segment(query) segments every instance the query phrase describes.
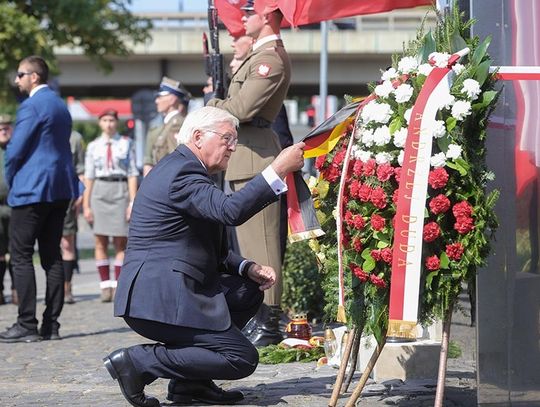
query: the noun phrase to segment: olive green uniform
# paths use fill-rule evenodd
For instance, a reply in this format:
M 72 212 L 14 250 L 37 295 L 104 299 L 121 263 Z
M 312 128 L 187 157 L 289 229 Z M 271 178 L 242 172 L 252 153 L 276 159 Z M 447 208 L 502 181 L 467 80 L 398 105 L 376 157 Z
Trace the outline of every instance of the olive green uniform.
M 143 165 L 149 165 L 154 166 L 164 157 L 176 149 L 178 143 L 175 137 L 181 127 L 185 117 L 179 113 L 173 116 L 167 123 L 152 129 L 148 132 L 147 136 L 144 159 Z
M 279 112 L 287 93 L 290 81 L 291 69 L 290 61 L 281 40 L 273 40 L 250 52 L 231 80 L 226 100 L 212 99 L 207 105 L 223 108 L 239 119 L 238 144 L 229 162 L 225 177 L 229 181 L 233 191 L 239 190 L 252 178 L 270 165 L 281 150 L 278 137 L 270 127 Z M 265 303 L 269 305 L 280 305 L 282 288 L 279 230 L 280 208 L 278 202 L 269 206 L 246 222 L 236 228 L 241 254 L 245 257 L 253 260 L 260 264 L 273 266 L 277 274 L 276 284 L 270 289 L 265 291 Z

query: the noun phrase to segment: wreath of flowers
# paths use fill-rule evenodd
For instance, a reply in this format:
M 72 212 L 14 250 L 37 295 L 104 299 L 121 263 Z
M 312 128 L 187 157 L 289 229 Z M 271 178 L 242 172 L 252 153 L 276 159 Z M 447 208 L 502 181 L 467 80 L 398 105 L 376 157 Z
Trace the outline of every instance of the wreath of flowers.
M 420 322 L 426 322 L 435 317 L 442 317 L 460 292 L 462 282 L 473 278 L 478 267 L 483 265 L 489 252 L 489 236 L 498 225 L 493 209 L 498 196 L 497 190 L 486 194 L 487 183 L 494 177 L 485 164 L 485 145 L 487 121 L 499 95 L 494 89 L 496 78 L 489 71 L 491 61 L 487 53 L 489 38 L 480 43 L 477 37 L 465 40 L 465 33 L 473 22 L 464 23 L 457 7 L 452 15 L 439 19 L 434 32 L 424 33 L 422 29 L 400 59 L 395 57 L 392 67 L 383 72 L 379 83 L 369 86 L 376 98 L 365 105 L 344 133 L 333 151 L 317 158 L 316 165 L 321 177 L 310 181 L 318 216 L 326 235 L 309 243 L 318 257 L 324 276 L 328 315 L 334 316 L 337 308 L 337 264 L 336 233 L 337 197 L 350 136 L 355 138 L 346 175 L 346 185 L 342 199 L 343 208 L 342 235 L 346 293 L 346 309 L 354 322 L 380 337 L 386 329 L 392 257 L 393 225 L 408 125 L 413 105 L 433 65 L 427 62 L 431 59 L 437 67 L 446 67 L 451 54 L 468 46 L 472 52 L 452 67 L 454 78 L 448 97 L 439 100 L 436 125 L 432 130 L 433 142 L 423 232 L 423 264 L 420 298 Z

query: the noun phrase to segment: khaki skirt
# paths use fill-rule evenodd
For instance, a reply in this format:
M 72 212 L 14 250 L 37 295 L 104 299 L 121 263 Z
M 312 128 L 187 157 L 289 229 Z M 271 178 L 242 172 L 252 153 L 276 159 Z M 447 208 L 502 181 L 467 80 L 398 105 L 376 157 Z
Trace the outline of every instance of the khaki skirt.
M 93 186 L 90 201 L 90 205 L 94 216 L 93 231 L 95 235 L 114 236 L 127 236 L 128 230 L 128 224 L 126 218 L 126 212 L 129 202 L 129 197 L 127 181 L 105 181 L 96 179 Z

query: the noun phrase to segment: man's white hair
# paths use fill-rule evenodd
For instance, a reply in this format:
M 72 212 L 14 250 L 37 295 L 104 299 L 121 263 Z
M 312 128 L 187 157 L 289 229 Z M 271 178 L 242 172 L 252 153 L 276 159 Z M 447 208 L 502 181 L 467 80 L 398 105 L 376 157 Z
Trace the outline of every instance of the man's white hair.
M 215 130 L 217 125 L 223 123 L 230 123 L 235 128 L 237 128 L 239 124 L 239 120 L 225 110 L 218 108 L 209 106 L 205 106 L 189 113 L 186 117 L 182 125 L 180 130 L 176 135 L 177 142 L 180 144 L 185 144 L 191 141 L 196 130 L 203 131 Z

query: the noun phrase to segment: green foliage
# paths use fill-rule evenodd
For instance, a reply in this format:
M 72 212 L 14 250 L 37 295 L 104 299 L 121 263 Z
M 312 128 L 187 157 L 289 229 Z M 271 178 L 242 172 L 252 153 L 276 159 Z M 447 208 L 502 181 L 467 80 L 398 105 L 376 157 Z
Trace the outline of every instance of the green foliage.
M 297 312 L 307 312 L 310 317 L 319 317 L 322 315 L 324 296 L 321 286 L 321 277 L 315 254 L 309 247 L 307 242 L 303 242 L 289 243 L 286 251 L 283 268 L 283 282 L 284 288 L 282 298 L 282 304 L 291 314 Z
M 259 358 L 259 362 L 262 364 L 275 364 L 297 362 L 306 362 L 319 361 L 317 360 L 325 355 L 323 347 L 305 348 L 287 348 L 277 345 L 269 345 L 269 346 L 258 348 Z
M 461 348 L 457 342 L 451 340 L 449 343 L 448 354 L 448 358 L 455 359 L 461 357 L 462 353 L 462 349 Z
M 53 73 L 58 71 L 54 52 L 55 47 L 65 46 L 78 49 L 105 71 L 110 71 L 112 67 L 107 58 L 111 56 L 126 56 L 130 54 L 129 41 L 136 45 L 149 39 L 150 20 L 140 19 L 131 14 L 127 7 L 131 0 L 36 0 L 29 1 L 15 0 L 0 0 L 0 89 L 4 90 L 0 97 L 0 101 L 5 103 L 8 96 L 7 85 L 14 80 L 6 76 L 16 70 L 19 60 L 30 55 L 39 55 L 45 58 L 49 64 Z
M 494 179 L 486 164 L 486 150 L 487 120 L 497 101 L 499 93 L 495 89 L 496 77 L 487 70 L 492 63 L 487 51 L 491 39 L 469 38 L 468 33 L 472 22 L 464 20 L 455 3 L 453 13 L 440 18 L 434 30 L 425 33 L 422 27 L 417 37 L 404 51 L 404 55 L 393 57 L 393 69 L 387 71 L 382 85 L 370 85 L 372 91 L 377 88 L 376 99 L 356 117 L 354 125 L 348 126 L 334 150 L 316 159 L 316 166 L 321 174 L 320 179 L 310 183 L 325 235 L 310 244 L 321 265 L 327 304 L 325 310 L 329 319 L 335 318 L 338 306 L 338 290 L 337 227 L 342 231 L 342 251 L 343 283 L 348 322 L 367 333 L 373 333 L 380 344 L 387 332 L 388 308 L 393 255 L 394 230 L 392 222 L 396 212 L 396 194 L 400 176 L 391 176 L 402 169 L 398 157 L 404 153 L 402 144 L 395 143 L 396 135 L 407 133 L 405 112 L 411 110 L 431 68 L 426 62 L 431 56 L 439 67 L 446 68 L 451 54 L 466 47 L 471 51 L 459 61 L 460 66 L 455 66 L 449 97 L 439 106 L 435 117 L 443 131 L 433 131 L 433 140 L 431 168 L 434 180 L 442 175 L 433 170 L 438 166 L 446 179 L 439 186 L 429 181 L 423 224 L 429 225 L 424 235 L 422 251 L 419 308 L 419 322 L 428 322 L 435 318 L 444 318 L 450 306 L 455 303 L 463 282 L 471 280 L 479 267 L 484 265 L 490 249 L 490 241 L 497 226 L 494 208 L 499 192 L 486 193 L 487 182 Z M 337 221 L 339 187 L 350 139 L 353 153 L 348 164 L 343 199 L 342 218 Z M 396 86 L 412 92 L 410 98 L 398 100 Z M 445 209 L 436 209 L 442 201 L 447 201 Z M 376 188 L 378 197 L 373 199 Z

